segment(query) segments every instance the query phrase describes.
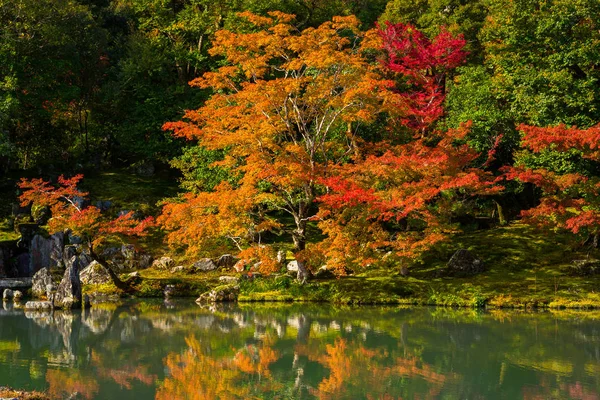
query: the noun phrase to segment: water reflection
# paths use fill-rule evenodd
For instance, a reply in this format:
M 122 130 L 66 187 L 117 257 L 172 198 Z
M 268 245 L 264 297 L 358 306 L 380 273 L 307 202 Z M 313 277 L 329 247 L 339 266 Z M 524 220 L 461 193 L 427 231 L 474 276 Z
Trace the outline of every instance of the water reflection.
M 348 399 L 448 398 L 600 399 L 600 313 L 511 312 L 499 311 L 484 313 L 470 310 L 377 308 L 339 308 L 317 305 L 226 305 L 201 308 L 189 302 L 138 302 L 118 306 L 104 306 L 78 312 L 32 313 L 14 309 L 0 309 L 0 385 L 45 390 L 54 398 L 67 398 L 76 392 L 80 399 L 134 398 L 139 399 L 210 399 L 293 398 Z

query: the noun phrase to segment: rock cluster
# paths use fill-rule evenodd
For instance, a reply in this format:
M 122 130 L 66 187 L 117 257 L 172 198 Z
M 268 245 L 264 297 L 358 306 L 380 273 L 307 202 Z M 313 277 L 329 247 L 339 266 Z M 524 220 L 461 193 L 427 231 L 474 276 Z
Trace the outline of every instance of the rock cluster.
M 236 302 L 238 298 L 240 290 L 239 286 L 235 285 L 224 285 L 215 288 L 208 292 L 203 293 L 196 301 L 198 303 L 204 303 L 227 302 Z
M 470 276 L 478 274 L 486 270 L 485 266 L 482 261 L 466 249 L 461 249 L 456 251 L 447 264 L 447 267 L 445 273 L 449 275 L 458 276 Z

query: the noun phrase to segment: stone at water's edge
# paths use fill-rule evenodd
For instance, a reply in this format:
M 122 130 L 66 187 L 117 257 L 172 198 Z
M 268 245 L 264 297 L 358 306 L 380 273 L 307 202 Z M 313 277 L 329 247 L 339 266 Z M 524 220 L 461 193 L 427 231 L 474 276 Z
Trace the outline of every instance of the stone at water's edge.
M 96 261 L 92 261 L 89 265 L 82 270 L 79 275 L 81 284 L 85 285 L 92 284 L 104 284 L 112 282 L 112 279 L 109 272 L 106 268 Z
M 71 266 L 67 269 L 59 286 L 55 298 L 55 306 L 66 309 L 81 308 L 82 304 L 82 291 L 81 282 L 79 277 L 80 265 L 78 258 L 75 255 L 71 261 L 70 259 Z
M 46 287 L 50 284 L 52 284 L 52 278 L 50 273 L 49 268 L 43 268 L 36 272 L 32 279 L 32 295 L 37 298 L 42 297 L 46 295 Z
M 447 273 L 454 275 L 461 275 L 463 276 L 474 275 L 485 271 L 485 267 L 482 261 L 466 249 L 461 249 L 456 251 L 447 264 Z
M 204 303 L 227 302 L 236 302 L 238 298 L 240 290 L 239 286 L 235 285 L 223 285 L 225 286 L 220 286 L 208 292 L 204 293 L 197 299 L 196 298 L 196 303 Z
M 212 271 L 217 269 L 218 267 L 213 261 L 213 260 L 208 258 L 204 258 L 199 260 L 192 265 L 193 269 L 200 271 Z
M 13 296 L 13 291 L 10 289 L 5 289 L 2 297 L 3 301 L 7 301 L 12 300 Z
M 13 293 L 13 298 L 16 303 L 20 302 L 21 301 L 23 297 L 23 293 L 21 291 L 17 290 L 16 289 Z

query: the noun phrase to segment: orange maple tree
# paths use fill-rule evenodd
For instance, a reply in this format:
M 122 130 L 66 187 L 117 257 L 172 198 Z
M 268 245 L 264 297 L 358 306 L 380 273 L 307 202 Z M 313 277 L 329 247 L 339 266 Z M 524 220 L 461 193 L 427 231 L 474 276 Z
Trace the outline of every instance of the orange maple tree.
M 359 22 L 355 17 L 337 17 L 317 28 L 310 28 L 300 32 L 292 26 L 293 16 L 272 11 L 267 18 L 246 12 L 241 14 L 252 28 L 250 33 L 237 33 L 225 30 L 217 32 L 211 54 L 225 58 L 224 66 L 191 82 L 193 86 L 212 89 L 214 94 L 200 109 L 185 112 L 184 121 L 166 123 L 164 127 L 209 149 L 226 149 L 227 155 L 219 165 L 229 170 L 237 179 L 236 183 L 223 182 L 212 192 L 189 193 L 176 202 L 167 204 L 158 220 L 169 232 L 168 239 L 171 244 L 186 246 L 188 252 L 197 253 L 228 238 L 240 248 L 261 242 L 261 233 L 285 229 L 280 219 L 274 217 L 274 213 L 287 213 L 293 218 L 294 226 L 291 232 L 296 253 L 305 250 L 307 238 L 307 223 L 315 213 L 314 201 L 322 191 L 319 180 L 331 175 L 334 166 L 349 160 L 359 150 L 361 139 L 359 133 L 360 126 L 373 122 L 379 114 L 398 111 L 398 96 L 385 89 L 393 83 L 381 78 L 377 71 L 379 67 L 368 55 L 369 46 L 377 36 L 375 30 L 365 33 L 358 30 Z M 299 273 L 306 273 L 301 261 Z
M 80 237 L 87 246 L 87 252 L 92 258 L 107 268 L 111 277 L 117 286 L 124 287 L 123 283 L 111 268 L 109 264 L 96 253 L 95 248 L 108 240 L 130 236 L 143 236 L 154 223 L 153 217 L 148 217 L 141 221 L 134 218 L 134 213 L 130 212 L 114 218 L 107 217 L 96 206 L 82 206 L 88 193 L 80 190 L 77 186 L 84 176 L 80 174 L 68 179 L 61 175 L 58 179 L 57 186 L 40 178 L 28 179 L 22 179 L 18 185 L 23 192 L 20 196 L 21 206 L 27 206 L 31 204 L 50 208 L 51 217 L 48 223 L 49 233 L 69 231 L 74 235 Z

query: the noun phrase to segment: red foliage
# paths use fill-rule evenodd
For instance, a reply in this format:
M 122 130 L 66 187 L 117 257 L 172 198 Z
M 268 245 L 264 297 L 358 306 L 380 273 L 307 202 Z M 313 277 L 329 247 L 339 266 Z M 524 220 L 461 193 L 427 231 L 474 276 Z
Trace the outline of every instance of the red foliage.
M 444 114 L 443 104 L 445 97 L 445 82 L 448 71 L 460 65 L 465 61 L 467 54 L 463 49 L 466 43 L 462 35 L 455 37 L 443 28 L 438 36 L 431 40 L 413 26 L 400 23 L 394 24 L 387 22 L 384 27 L 380 27 L 380 34 L 383 40 L 383 48 L 386 54 L 384 64 L 389 70 L 400 74 L 405 77 L 410 89 L 406 91 L 401 91 L 409 108 L 408 116 L 403 120 L 404 124 L 418 131 L 426 130 L 434 122 Z
M 48 223 L 49 231 L 54 232 L 68 230 L 88 241 L 90 245 L 98 245 L 109 237 L 138 236 L 143 236 L 154 223 L 153 217 L 149 217 L 141 221 L 134 219 L 132 212 L 113 219 L 106 217 L 97 207 L 91 206 L 84 207 L 80 205 L 89 193 L 78 190 L 77 186 L 84 176 L 80 174 L 68 179 L 61 175 L 56 186 L 39 178 L 29 179 L 22 179 L 18 186 L 23 192 L 20 197 L 21 206 L 32 204 L 50 207 L 52 217 Z

